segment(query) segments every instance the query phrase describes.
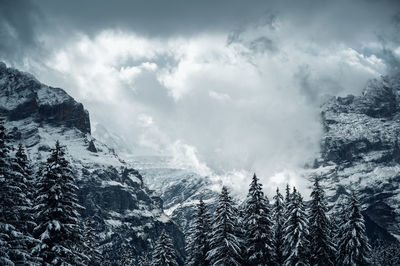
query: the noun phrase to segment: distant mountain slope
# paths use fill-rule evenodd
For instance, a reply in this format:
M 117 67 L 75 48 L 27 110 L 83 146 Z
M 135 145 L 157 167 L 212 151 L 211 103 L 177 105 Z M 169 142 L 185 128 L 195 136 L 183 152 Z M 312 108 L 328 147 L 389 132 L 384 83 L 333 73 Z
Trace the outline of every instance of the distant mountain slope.
M 90 133 L 90 121 L 88 112 L 62 89 L 49 87 L 42 84 L 29 74 L 7 67 L 0 62 L 0 115 L 6 118 L 6 127 L 13 133 L 16 143 L 23 143 L 26 147 L 30 157 L 34 162 L 46 160 L 49 150 L 57 140 L 67 147 L 68 157 L 78 181 L 80 202 L 86 208 L 82 214 L 83 217 L 92 216 L 97 225 L 96 231 L 101 238 L 102 247 L 110 251 L 111 257 L 118 259 L 121 254 L 121 245 L 131 245 L 133 254 L 138 256 L 147 253 L 152 250 L 153 244 L 163 230 L 167 231 L 173 239 L 181 265 L 184 258 L 184 237 L 178 226 L 164 214 L 161 199 L 153 194 L 144 184 L 142 176 L 127 163 L 120 159 L 115 152 L 92 137 Z

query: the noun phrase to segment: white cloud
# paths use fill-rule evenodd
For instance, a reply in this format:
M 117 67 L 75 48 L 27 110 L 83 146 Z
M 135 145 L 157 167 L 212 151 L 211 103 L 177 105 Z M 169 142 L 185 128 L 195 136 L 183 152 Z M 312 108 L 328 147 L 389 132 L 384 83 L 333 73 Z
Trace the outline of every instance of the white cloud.
M 199 34 L 195 36 L 165 39 L 149 38 L 126 32 L 109 30 L 101 32 L 92 38 L 80 34 L 46 57 L 46 66 L 54 71 L 51 76 L 33 69 L 44 82 L 63 87 L 85 105 L 90 111 L 93 119 L 119 132 L 134 147 L 143 147 L 155 153 L 173 155 L 176 163 L 193 169 L 203 175 L 212 175 L 216 172 L 222 182 L 229 182 L 238 191 L 246 190 L 249 176 L 256 171 L 270 192 L 273 186 L 288 182 L 299 185 L 301 177 L 296 171 L 317 154 L 321 132 L 318 104 L 324 94 L 337 94 L 358 93 L 368 79 L 384 72 L 386 66 L 377 55 L 365 55 L 341 42 L 327 46 L 297 35 L 292 36 L 293 26 L 284 21 L 277 21 L 273 27 L 262 26 L 244 30 L 227 43 L 228 33 Z

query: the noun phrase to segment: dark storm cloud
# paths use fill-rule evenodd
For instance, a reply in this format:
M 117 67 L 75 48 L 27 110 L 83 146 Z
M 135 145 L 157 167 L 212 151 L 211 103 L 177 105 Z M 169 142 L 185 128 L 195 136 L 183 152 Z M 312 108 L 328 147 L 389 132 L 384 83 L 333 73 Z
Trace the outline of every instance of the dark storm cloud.
M 88 33 L 95 32 L 100 29 L 118 27 L 116 28 L 129 29 L 147 35 L 158 35 L 162 36 L 174 34 L 191 34 L 199 31 L 214 30 L 235 27 L 254 19 L 261 17 L 268 11 L 268 7 L 265 1 L 259 0 L 248 2 L 233 0 L 205 1 L 188 1 L 184 0 L 162 1 L 157 0 L 139 1 L 98 1 L 94 0 L 80 1 L 56 1 L 47 0 L 36 2 L 46 13 L 57 19 L 57 23 L 61 25 L 67 24 Z
M 70 34 L 80 32 L 92 36 L 107 28 L 127 30 L 148 36 L 170 37 L 174 35 L 183 36 L 204 32 L 217 31 L 232 32 L 230 38 L 234 37 L 247 27 L 253 27 L 259 24 L 272 24 L 275 18 L 288 20 L 297 27 L 293 35 L 306 36 L 311 40 L 319 43 L 344 42 L 355 46 L 366 40 L 370 40 L 392 28 L 399 28 L 400 1 L 392 0 L 379 1 L 371 0 L 343 1 L 310 0 L 298 1 L 268 1 L 262 0 L 242 1 L 238 0 L 198 1 L 177 0 L 167 1 L 152 0 L 142 1 L 102 1 L 94 0 L 78 1 L 74 0 L 66 1 L 40 0 L 42 1 L 0 0 L 0 32 L 1 36 L 0 51 L 2 57 L 14 57 L 24 52 L 30 47 L 37 45 L 37 34 L 46 34 L 54 36 L 54 40 L 62 38 L 67 39 Z M 249 47 L 255 51 L 272 50 L 277 49 L 273 40 L 266 36 L 250 42 Z M 390 54 L 390 48 L 386 47 L 386 55 Z M 393 62 L 392 57 L 386 57 Z M 400 42 L 397 36 L 396 43 Z
M 27 0 L 26 1 L 0 0 L 0 58 L 5 58 L 12 62 L 21 59 L 25 55 L 24 53 L 31 47 L 35 46 L 36 42 L 37 26 L 39 28 L 42 17 L 38 7 L 31 1 Z

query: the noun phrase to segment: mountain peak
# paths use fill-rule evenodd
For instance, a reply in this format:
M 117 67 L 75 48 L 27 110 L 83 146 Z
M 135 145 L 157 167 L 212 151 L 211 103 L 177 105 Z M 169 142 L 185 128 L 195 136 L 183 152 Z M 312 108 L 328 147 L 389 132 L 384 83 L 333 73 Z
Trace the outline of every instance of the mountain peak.
M 70 128 L 76 128 L 85 133 L 90 133 L 90 121 L 88 111 L 84 109 L 83 105 L 77 102 L 62 89 L 48 86 L 41 83 L 32 75 L 12 68 L 8 68 L 4 63 L 0 62 L 0 115 L 6 117 L 11 121 L 17 121 L 22 119 L 31 118 L 38 123 L 44 123 L 54 125 L 61 125 Z

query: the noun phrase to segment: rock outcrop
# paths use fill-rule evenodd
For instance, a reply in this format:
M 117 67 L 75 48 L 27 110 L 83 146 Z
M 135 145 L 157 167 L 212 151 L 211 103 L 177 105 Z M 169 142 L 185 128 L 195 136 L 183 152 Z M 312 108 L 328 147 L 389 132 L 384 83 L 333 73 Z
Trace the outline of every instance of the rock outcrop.
M 56 127 L 63 126 L 70 128 L 74 127 L 85 133 L 90 133 L 90 123 L 89 114 L 84 108 L 82 104 L 77 102 L 63 90 L 59 88 L 53 88 L 45 85 L 36 80 L 31 74 L 24 73 L 12 68 L 7 68 L 5 64 L 0 62 L 0 114 L 7 117 L 9 121 L 17 121 L 25 119 L 29 119 L 39 124 L 43 123 L 52 125 Z
M 338 206 L 342 203 L 344 194 L 351 189 L 357 190 L 362 201 L 367 222 L 367 231 L 371 240 L 381 239 L 391 241 L 400 236 L 400 105 L 400 74 L 389 77 L 383 77 L 379 80 L 373 80 L 369 82 L 361 96 L 333 97 L 322 106 L 322 120 L 325 131 L 321 143 L 321 156 L 316 162 L 313 174 L 322 176 L 325 180 L 330 191 L 331 201 Z

